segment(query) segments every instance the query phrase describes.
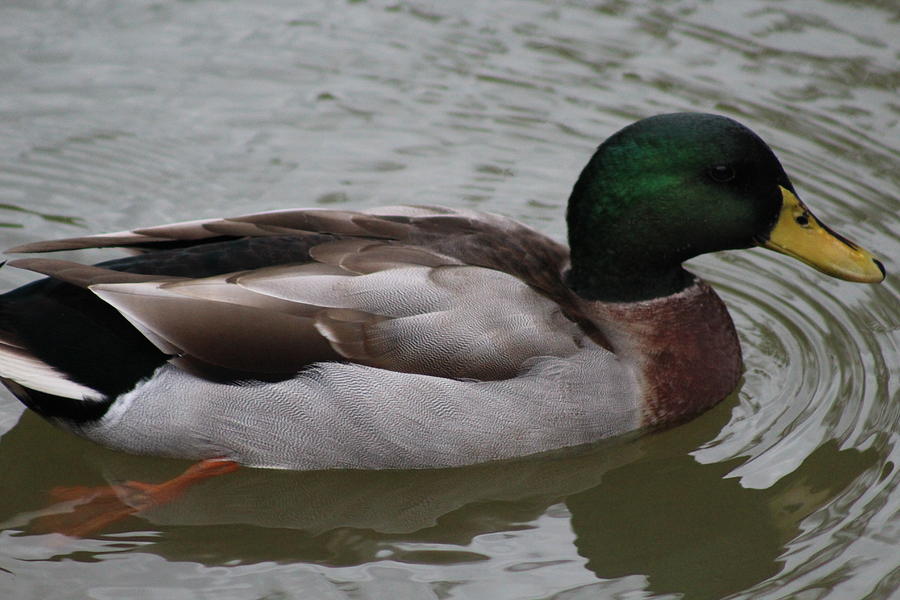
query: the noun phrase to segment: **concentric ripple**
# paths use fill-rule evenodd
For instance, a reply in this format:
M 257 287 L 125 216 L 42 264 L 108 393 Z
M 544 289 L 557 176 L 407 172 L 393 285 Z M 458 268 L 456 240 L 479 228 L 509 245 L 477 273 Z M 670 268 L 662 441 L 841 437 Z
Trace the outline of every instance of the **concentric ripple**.
M 767 472 L 773 464 L 783 464 L 785 472 L 771 474 L 776 478 L 797 466 L 804 456 L 803 448 L 814 448 L 829 439 L 860 446 L 876 432 L 887 433 L 893 428 L 892 411 L 886 411 L 888 395 L 885 374 L 892 356 L 885 354 L 885 332 L 861 300 L 863 296 L 849 288 L 852 284 L 834 282 L 800 264 L 781 257 L 765 255 L 760 252 L 750 257 L 730 256 L 706 264 L 703 273 L 725 297 L 742 339 L 747 370 L 735 419 L 714 443 L 728 445 L 727 456 L 745 455 L 752 458 L 740 471 L 749 474 L 757 460 L 766 459 Z M 760 486 L 772 483 L 772 478 L 757 481 Z
M 751 255 L 719 257 L 705 262 L 701 270 L 727 301 L 743 342 L 746 370 L 739 401 L 728 424 L 717 437 L 693 453 L 700 462 L 709 463 L 746 455 L 747 460 L 731 473 L 747 488 L 769 488 L 788 474 L 804 476 L 805 462 L 821 446 L 831 443 L 842 449 L 874 451 L 879 458 L 872 463 L 861 463 L 853 481 L 831 504 L 803 521 L 803 533 L 787 545 L 786 556 L 791 557 L 777 584 L 760 585 L 759 592 L 784 594 L 789 589 L 797 590 L 854 563 L 851 557 L 862 549 L 882 546 L 889 557 L 892 544 L 883 508 L 896 492 L 900 405 L 891 379 L 897 375 L 897 306 L 890 301 L 897 296 L 891 289 L 863 289 L 829 279 L 796 262 L 760 251 Z M 892 589 L 890 568 L 871 562 L 872 576 Z M 816 497 L 814 486 L 806 491 L 807 499 Z M 817 477 L 814 468 L 808 477 Z

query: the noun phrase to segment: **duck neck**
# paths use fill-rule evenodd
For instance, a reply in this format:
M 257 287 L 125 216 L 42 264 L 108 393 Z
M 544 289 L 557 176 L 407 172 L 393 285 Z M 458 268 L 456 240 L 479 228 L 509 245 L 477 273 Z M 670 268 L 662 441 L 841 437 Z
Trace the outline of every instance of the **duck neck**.
M 695 278 L 688 287 L 669 296 L 634 302 L 585 301 L 584 310 L 598 326 L 616 354 L 634 373 L 643 412 L 643 424 L 649 426 L 676 421 L 707 409 L 722 400 L 736 388 L 742 372 L 741 350 L 733 323 L 723 302 L 708 285 Z
M 669 267 L 655 268 L 630 264 L 621 257 L 572 256 L 572 266 L 565 276 L 567 286 L 582 298 L 589 300 L 609 302 L 635 302 L 671 296 L 686 289 L 694 283 L 695 278 L 678 264 Z

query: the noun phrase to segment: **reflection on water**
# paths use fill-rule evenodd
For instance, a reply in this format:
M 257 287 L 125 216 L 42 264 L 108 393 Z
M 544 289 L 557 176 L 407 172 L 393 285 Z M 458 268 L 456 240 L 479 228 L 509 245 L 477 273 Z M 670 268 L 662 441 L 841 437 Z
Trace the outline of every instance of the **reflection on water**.
M 339 471 L 300 473 L 248 469 L 201 484 L 176 502 L 141 515 L 149 524 L 125 523 L 113 528 L 125 534 L 114 537 L 119 548 L 133 546 L 171 561 L 198 561 L 209 566 L 250 563 L 303 561 L 323 565 L 344 566 L 386 562 L 451 565 L 484 562 L 491 557 L 467 549 L 478 536 L 531 528 L 540 515 L 558 503 L 569 510 L 576 548 L 590 570 L 601 580 L 645 574 L 649 590 L 659 593 L 680 592 L 691 598 L 719 598 L 757 584 L 781 571 L 786 544 L 800 534 L 802 521 L 835 499 L 854 479 L 877 464 L 879 456 L 872 450 L 841 449 L 832 441 L 819 447 L 806 457 L 801 466 L 767 489 L 747 489 L 729 474 L 743 459 L 701 465 L 685 452 L 726 422 L 728 407 L 718 407 L 696 422 L 639 440 L 619 440 L 567 455 L 455 469 L 390 472 Z M 21 426 L 0 441 L 0 463 L 7 486 L 43 492 L 61 482 L 116 481 L 118 472 L 153 480 L 172 476 L 181 465 L 173 461 L 148 461 L 100 449 L 71 438 L 53 452 L 52 469 L 43 468 L 47 455 L 24 461 L 5 450 L 31 428 Z M 41 495 L 5 494 L 0 503 L 0 514 L 19 515 L 5 526 L 27 531 L 42 519 L 28 512 L 41 504 Z M 148 524 L 163 534 L 151 538 L 126 532 L 146 530 Z M 89 558 L 60 546 L 56 551 L 77 561 Z M 40 437 L 47 434 L 47 426 L 29 414 Z
M 38 216 L 45 220 L 57 223 L 69 225 L 80 225 L 82 220 L 78 217 L 50 214 L 45 214 L 10 204 L 0 204 L 0 211 L 6 211 L 24 213 Z M 20 228 L 24 226 L 21 223 L 0 221 L 0 227 L 9 228 Z
M 603 485 L 567 498 L 579 553 L 588 559 L 588 567 L 603 579 L 638 573 L 647 573 L 649 589 L 659 593 L 680 592 L 691 598 L 719 598 L 751 587 L 779 573 L 783 566 L 781 556 L 787 543 L 801 533 L 801 521 L 833 500 L 861 473 L 878 463 L 876 451 L 839 450 L 833 441 L 813 450 L 800 467 L 769 488 L 759 490 L 743 488 L 738 479 L 725 477 L 740 460 L 701 466 L 686 456 L 643 462 L 628 469 L 618 469 L 606 475 Z
M 891 273 L 900 248 L 895 222 L 898 195 L 897 14 L 891 3 L 739 0 L 614 2 L 511 0 L 436 3 L 424 1 L 109 2 L 8 3 L 0 8 L 0 97 L 0 236 L 4 247 L 47 238 L 290 206 L 431 203 L 503 211 L 561 238 L 565 198 L 579 170 L 601 138 L 638 117 L 675 110 L 708 110 L 739 118 L 772 142 L 805 201 L 834 227 L 881 255 Z M 877 288 L 837 282 L 775 256 L 753 251 L 701 258 L 691 267 L 719 289 L 735 319 L 745 351 L 745 382 L 733 398 L 692 422 L 642 438 L 616 441 L 576 454 L 453 470 L 394 473 L 288 473 L 246 470 L 205 482 L 173 505 L 113 524 L 97 539 L 69 540 L 33 532 L 52 487 L 134 479 L 160 482 L 185 468 L 182 462 L 130 457 L 93 447 L 25 414 L 8 394 L 0 395 L 0 422 L 12 428 L 0 440 L 0 597 L 190 597 L 214 590 L 233 597 L 592 598 L 648 592 L 663 597 L 890 597 L 897 586 L 900 492 L 897 385 L 900 350 L 896 276 Z M 21 284 L 28 275 L 0 268 L 2 290 Z

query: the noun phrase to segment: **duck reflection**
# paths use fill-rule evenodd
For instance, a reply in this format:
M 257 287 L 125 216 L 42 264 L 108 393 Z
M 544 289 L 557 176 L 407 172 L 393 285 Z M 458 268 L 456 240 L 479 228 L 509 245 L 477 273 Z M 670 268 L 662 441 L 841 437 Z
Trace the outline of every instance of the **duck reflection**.
M 679 592 L 689 598 L 719 598 L 746 589 L 779 573 L 785 545 L 800 534 L 800 522 L 842 492 L 858 475 L 877 464 L 876 451 L 839 450 L 837 443 L 829 442 L 813 451 L 798 468 L 767 489 L 742 488 L 738 479 L 725 476 L 742 461 L 702 465 L 685 456 L 645 460 L 606 473 L 600 485 L 567 497 L 579 553 L 588 560 L 588 566 L 598 577 L 613 578 L 636 573 L 645 573 L 654 592 Z
M 700 465 L 688 452 L 715 435 L 727 420 L 732 402 L 680 427 L 639 438 L 613 441 L 581 451 L 510 462 L 454 469 L 386 472 L 356 471 L 287 472 L 247 469 L 202 482 L 173 502 L 110 526 L 107 533 L 148 530 L 147 521 L 160 535 L 141 539 L 141 552 L 153 552 L 171 560 L 190 560 L 209 564 L 306 561 L 335 565 L 363 564 L 385 559 L 426 564 L 477 561 L 489 558 L 467 548 L 476 535 L 527 528 L 551 506 L 563 502 L 570 512 L 577 550 L 599 579 L 638 574 L 646 576 L 650 592 L 679 593 L 688 598 L 716 598 L 747 588 L 780 572 L 784 546 L 800 533 L 800 521 L 829 502 L 862 473 L 878 464 L 877 451 L 840 450 L 834 442 L 818 447 L 798 468 L 767 489 L 747 489 L 726 475 L 743 461 Z M 17 427 L 0 440 L 0 467 L 3 474 L 0 516 L 6 528 L 27 530 L 28 522 L 40 523 L 34 510 L 44 504 L 46 491 L 61 483 L 101 483 L 126 479 L 157 481 L 172 477 L 185 467 L 184 462 L 134 457 L 108 451 L 69 436 L 52 436 L 60 443 L 48 448 L 37 440 L 51 439 L 43 421 L 27 413 Z M 447 544 L 457 549 L 416 551 L 415 542 Z

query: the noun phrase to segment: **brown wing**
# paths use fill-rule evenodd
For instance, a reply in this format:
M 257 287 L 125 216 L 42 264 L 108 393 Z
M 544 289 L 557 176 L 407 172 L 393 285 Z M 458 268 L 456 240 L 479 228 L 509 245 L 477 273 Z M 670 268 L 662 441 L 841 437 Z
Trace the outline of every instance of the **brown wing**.
M 518 222 L 498 215 L 437 207 L 397 206 L 381 208 L 366 212 L 307 209 L 291 209 L 265 212 L 230 218 L 199 220 L 104 234 L 30 243 L 7 249 L 8 253 L 33 253 L 92 248 L 119 247 L 150 251 L 195 246 L 236 238 L 277 237 L 307 238 L 319 234 L 342 238 L 350 237 L 377 240 L 392 240 L 430 249 L 469 264 L 508 272 L 551 297 L 561 300 L 568 294 L 559 277 L 568 260 L 568 251 L 565 246 Z
M 405 207 L 368 212 L 293 210 L 145 228 L 140 230 L 20 246 L 15 251 L 48 251 L 99 246 L 123 246 L 164 253 L 187 247 L 199 253 L 229 239 L 262 238 L 303 240 L 308 248 L 307 262 L 270 266 L 197 278 L 162 276 L 35 259 L 12 262 L 89 289 L 124 316 L 163 352 L 177 357 L 181 364 L 200 372 L 276 376 L 293 373 L 311 363 L 327 360 L 347 360 L 394 370 L 446 376 L 491 379 L 512 376 L 531 355 L 567 355 L 581 344 L 584 335 L 565 308 L 568 292 L 558 277 L 568 257 L 565 248 L 527 227 L 506 218 L 467 212 Z

